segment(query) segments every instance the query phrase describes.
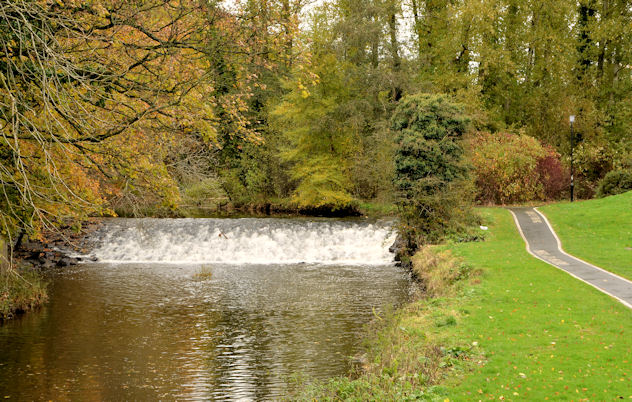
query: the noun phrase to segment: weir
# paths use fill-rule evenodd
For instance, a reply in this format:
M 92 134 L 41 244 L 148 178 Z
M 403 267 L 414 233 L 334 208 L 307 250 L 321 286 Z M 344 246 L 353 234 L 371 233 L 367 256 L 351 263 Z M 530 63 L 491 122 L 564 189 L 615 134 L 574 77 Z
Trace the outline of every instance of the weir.
M 107 221 L 95 241 L 95 247 L 92 253 L 101 263 L 210 263 L 233 264 L 294 264 L 381 265 L 393 263 L 393 255 L 387 250 L 396 238 L 391 222 L 342 221 L 246 218 L 242 219 L 119 219 Z

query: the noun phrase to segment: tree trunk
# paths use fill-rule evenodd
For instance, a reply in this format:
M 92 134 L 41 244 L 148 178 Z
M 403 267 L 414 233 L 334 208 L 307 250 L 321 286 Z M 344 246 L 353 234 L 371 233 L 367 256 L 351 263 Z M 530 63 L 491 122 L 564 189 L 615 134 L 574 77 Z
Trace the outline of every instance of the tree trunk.
M 389 22 L 389 26 L 391 45 L 391 50 L 393 61 L 393 70 L 396 75 L 396 80 L 398 80 L 398 74 L 401 69 L 401 59 L 399 53 L 399 45 L 397 39 L 396 16 L 393 10 L 390 15 Z M 398 101 L 402 95 L 402 90 L 397 82 L 396 82 L 394 86 L 392 96 L 394 101 Z
M 422 40 L 420 22 L 419 11 L 418 7 L 417 0 L 412 0 L 412 8 L 414 20 L 414 30 L 417 37 L 417 47 L 419 60 L 421 60 L 422 46 Z
M 282 0 L 282 7 L 283 17 L 284 31 L 286 36 L 285 39 L 285 64 L 288 69 L 292 68 L 292 63 L 293 59 L 292 55 L 293 47 L 293 34 L 291 25 L 292 21 L 291 16 L 292 16 L 290 8 L 289 0 Z

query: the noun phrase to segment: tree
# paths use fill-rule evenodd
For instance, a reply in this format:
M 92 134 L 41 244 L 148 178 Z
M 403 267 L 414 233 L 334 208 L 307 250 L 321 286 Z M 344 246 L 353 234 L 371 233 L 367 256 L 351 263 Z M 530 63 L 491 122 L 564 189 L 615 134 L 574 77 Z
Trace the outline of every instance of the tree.
M 318 61 L 315 71 L 297 75 L 298 80 L 289 82 L 290 92 L 285 96 L 283 101 L 273 112 L 280 130 L 287 143 L 282 149 L 282 158 L 291 164 L 291 174 L 297 185 L 293 195 L 293 203 L 304 209 L 329 209 L 334 211 L 349 208 L 353 198 L 349 192 L 350 183 L 347 177 L 349 166 L 349 155 L 353 153 L 355 130 L 347 123 L 348 113 L 344 106 L 352 95 L 344 71 L 332 55 L 327 55 Z
M 141 4 L 104 0 L 82 3 L 71 1 L 34 1 L 13 0 L 0 3 L 0 180 L 3 189 L 0 199 L 0 222 L 3 234 L 11 240 L 19 229 L 37 235 L 43 227 L 52 227 L 65 219 L 77 219 L 90 214 L 107 213 L 107 201 L 127 192 L 137 192 L 144 188 L 161 198 L 166 205 L 173 205 L 179 197 L 164 163 L 164 148 L 174 135 L 196 135 L 208 142 L 216 141 L 217 121 L 211 76 L 208 72 L 208 26 L 203 16 L 213 15 L 219 21 L 227 21 L 226 14 L 210 3 L 206 5 L 193 1 L 149 0 Z M 234 116 L 241 113 L 238 103 L 233 103 L 229 109 Z
M 444 95 L 431 95 L 423 94 L 403 97 L 392 118 L 391 127 L 396 135 L 395 178 L 395 186 L 398 191 L 398 203 L 400 218 L 400 233 L 404 238 L 408 250 L 412 252 L 420 245 L 434 242 L 447 235 L 457 235 L 464 230 L 471 198 L 467 181 L 468 171 L 463 162 L 463 149 L 461 140 L 467 129 L 469 119 L 464 116 L 464 107 L 453 102 Z

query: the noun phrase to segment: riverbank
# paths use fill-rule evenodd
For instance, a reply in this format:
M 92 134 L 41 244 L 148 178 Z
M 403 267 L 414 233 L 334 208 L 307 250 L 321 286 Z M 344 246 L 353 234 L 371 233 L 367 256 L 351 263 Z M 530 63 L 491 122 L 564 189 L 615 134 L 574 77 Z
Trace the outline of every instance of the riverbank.
M 418 251 L 411 261 L 412 272 L 422 285 L 418 294 L 413 296 L 414 301 L 395 311 L 376 317 L 365 334 L 365 354 L 358 359 L 362 363 L 349 378 L 336 378 L 327 383 L 317 383 L 308 385 L 297 399 L 306 400 L 408 400 L 445 398 L 449 392 L 441 384 L 445 379 L 470 370 L 485 360 L 483 353 L 476 342 L 470 343 L 465 339 L 454 337 L 449 329 L 457 325 L 457 317 L 468 312 L 458 307 L 463 299 L 471 296 L 471 289 L 477 287 L 481 280 L 482 271 L 454 256 L 451 250 L 444 247 L 429 246 Z
M 11 268 L 4 270 L 0 270 L 0 324 L 4 321 L 11 319 L 15 316 L 37 308 L 47 300 L 46 284 L 38 273 L 32 270 L 24 269 Z
M 221 203 L 209 203 L 205 202 L 184 204 L 173 210 L 150 208 L 132 210 L 123 208 L 115 209 L 118 217 L 195 218 L 220 217 L 224 218 L 243 217 L 327 217 L 331 218 L 364 217 L 374 218 L 393 217 L 397 216 L 397 206 L 392 202 L 358 201 L 345 208 L 333 210 L 329 207 L 315 208 L 299 208 L 286 199 L 282 200 L 237 204 L 229 202 Z
M 508 210 L 491 208 L 480 210 L 490 233 L 485 242 L 456 244 L 434 248 L 435 253 L 449 252 L 461 261 L 469 275 L 456 275 L 450 291 L 438 297 L 414 301 L 388 319 L 381 317 L 381 327 L 368 336 L 367 349 L 368 369 L 354 379 L 335 379 L 326 384 L 313 385 L 306 390 L 305 398 L 376 400 L 398 400 L 414 398 L 448 398 L 452 400 L 491 399 L 608 399 L 632 396 L 632 387 L 629 357 L 632 353 L 632 312 L 623 305 L 561 271 L 530 256 Z M 416 257 L 416 266 L 427 270 Z
M 100 219 L 95 218 L 84 222 L 79 231 L 69 226 L 64 226 L 55 231 L 48 231 L 43 234 L 41 240 L 27 239 L 20 241 L 19 247 L 12 253 L 12 267 L 0 271 L 0 323 L 37 308 L 47 301 L 47 284 L 42 275 L 44 270 L 67 267 L 78 263 L 82 259 L 71 255 L 70 250 L 86 254 L 85 241 L 88 235 L 97 230 L 100 225 Z

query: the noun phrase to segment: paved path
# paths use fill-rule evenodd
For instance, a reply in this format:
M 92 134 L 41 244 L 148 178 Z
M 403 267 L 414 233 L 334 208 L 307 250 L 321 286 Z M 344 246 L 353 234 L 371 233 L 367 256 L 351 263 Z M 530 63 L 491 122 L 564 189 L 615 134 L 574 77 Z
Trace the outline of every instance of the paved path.
M 535 257 L 568 273 L 578 279 L 613 297 L 628 307 L 632 309 L 632 281 L 628 280 L 570 255 L 563 251 L 559 240 L 545 216 L 535 208 L 510 208 L 519 230 L 527 245 L 527 251 Z

